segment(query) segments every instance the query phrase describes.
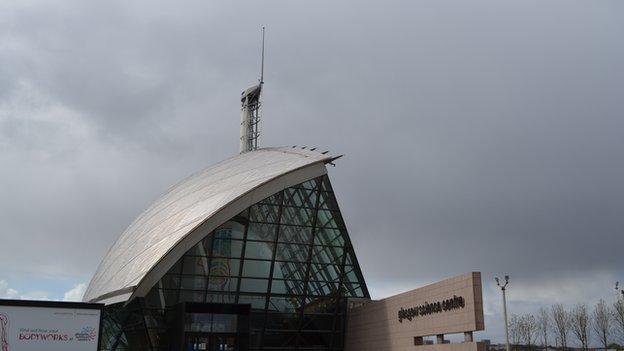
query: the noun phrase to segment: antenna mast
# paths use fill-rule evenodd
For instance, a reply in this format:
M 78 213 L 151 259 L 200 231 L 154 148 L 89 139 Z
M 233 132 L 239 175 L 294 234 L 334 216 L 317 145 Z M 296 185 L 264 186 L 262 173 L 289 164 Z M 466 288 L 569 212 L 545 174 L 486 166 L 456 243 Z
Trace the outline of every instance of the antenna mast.
M 262 30 L 262 42 L 261 61 L 261 69 L 260 80 L 260 84 L 264 84 L 264 66 L 265 46 L 265 28 L 263 25 Z
M 261 117 L 261 101 L 262 89 L 264 82 L 264 56 L 265 27 L 262 27 L 261 69 L 259 83 L 243 91 L 241 95 L 241 114 L 240 137 L 240 153 L 244 153 L 258 149 L 258 141 L 260 134 L 259 126 Z

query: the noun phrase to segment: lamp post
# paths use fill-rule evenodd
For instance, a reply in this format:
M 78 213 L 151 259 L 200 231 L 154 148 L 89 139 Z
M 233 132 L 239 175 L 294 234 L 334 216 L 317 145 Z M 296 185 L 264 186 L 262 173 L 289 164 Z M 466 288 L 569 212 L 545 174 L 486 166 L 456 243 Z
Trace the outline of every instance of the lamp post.
M 510 351 L 509 335 L 508 326 L 507 310 L 506 303 L 506 288 L 509 282 L 509 277 L 510 276 L 506 275 L 504 277 L 505 281 L 502 285 L 498 277 L 494 277 L 498 287 L 499 286 L 501 288 L 503 300 L 504 319 L 505 325 L 506 348 L 506 351 Z

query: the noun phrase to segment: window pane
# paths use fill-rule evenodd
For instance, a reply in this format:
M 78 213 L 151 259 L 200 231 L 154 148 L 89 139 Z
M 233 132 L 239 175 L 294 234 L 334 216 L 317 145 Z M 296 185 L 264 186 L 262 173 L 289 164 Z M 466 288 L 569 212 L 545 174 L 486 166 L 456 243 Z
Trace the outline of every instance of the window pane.
M 323 176 L 322 180 L 321 189 L 322 191 L 333 192 L 329 179 L 327 176 Z
M 316 189 L 317 187 L 317 179 L 312 179 L 293 187 L 298 188 L 302 188 L 311 190 L 312 189 Z
M 222 238 L 214 238 L 212 245 L 212 257 L 231 257 L 238 258 L 241 256 L 242 244 L 243 242 L 239 240 L 234 240 Z
M 335 198 L 332 193 L 325 192 L 321 192 L 321 195 L 319 201 L 319 208 L 325 210 L 339 211 L 339 208 Z
M 348 253 L 346 258 L 345 265 L 353 265 L 355 262 L 356 261 L 352 258 L 353 252 L 350 248 L 349 250 L 347 250 Z
M 278 243 L 277 247 L 276 258 L 277 260 L 288 261 L 303 262 L 307 261 L 309 253 L 309 245 L 302 245 L 292 244 Z
M 279 218 L 278 216 L 279 212 L 279 206 L 273 205 L 259 204 L 251 206 L 250 221 L 254 222 L 269 223 L 279 223 Z
M 243 275 L 245 277 L 249 277 L 268 278 L 270 274 L 271 263 L 270 261 L 266 261 L 244 260 Z
M 335 294 L 337 292 L 338 282 L 309 282 L 308 287 L 307 295 L 316 296 L 323 296 Z
M 186 255 L 201 256 L 209 256 L 210 252 L 209 247 L 210 240 L 202 240 L 188 251 L 187 251 Z
M 313 254 L 312 259 L 313 262 L 324 263 L 332 263 L 343 264 L 341 259 L 344 253 L 343 247 L 325 247 L 315 246 L 313 250 Z
M 238 278 L 234 277 L 221 277 L 211 276 L 208 281 L 207 289 L 213 291 L 224 291 L 235 292 L 237 288 Z
M 247 240 L 255 240 L 268 241 L 273 242 L 275 239 L 275 235 L 277 231 L 277 225 L 272 224 L 256 223 L 250 223 L 247 235 Z
M 340 276 L 340 270 L 339 266 L 335 265 L 330 265 L 312 264 L 310 274 L 310 280 L 315 281 L 338 281 Z
M 317 195 L 316 191 L 297 188 L 290 188 L 285 190 L 284 206 L 295 207 L 299 207 L 316 208 Z
M 346 283 L 345 286 L 345 290 L 347 290 L 347 296 L 356 297 L 363 297 L 363 291 L 360 285 Z
M 264 279 L 251 279 L 245 278 L 241 280 L 240 292 L 253 292 L 266 293 L 268 289 L 268 280 Z
M 279 205 L 281 201 L 281 196 L 282 192 L 279 192 L 267 198 L 266 198 L 259 202 L 261 203 L 270 204 Z
M 262 259 L 271 260 L 273 253 L 273 244 L 266 242 L 258 242 L 248 241 L 246 245 L 245 254 L 245 258 L 252 259 Z
M 356 272 L 352 270 L 346 274 L 346 278 L 345 281 L 352 282 L 356 283 L 360 281 L 359 280 L 357 277 L 357 276 Z
M 318 210 L 317 219 L 318 217 L 317 225 L 318 227 L 331 228 L 339 228 L 344 227 L 341 220 L 338 212 L 334 212 L 326 210 Z
M 313 221 L 314 211 L 313 209 L 293 207 L 283 207 L 282 214 L 281 223 L 286 224 L 304 226 L 313 226 Z
M 295 280 L 284 280 L 274 279 L 272 281 L 271 294 L 281 294 L 300 295 L 304 295 L 304 290 L 305 284 L 303 281 Z
M 278 240 L 279 242 L 301 244 L 309 244 L 311 240 L 312 227 L 288 226 L 282 226 L 280 229 L 280 234 Z
M 238 222 L 233 221 L 229 221 L 224 224 L 214 231 L 212 237 L 219 239 L 236 239 L 240 240 L 243 239 L 244 225 Z
M 344 240 L 341 232 L 339 229 L 325 228 L 319 228 L 316 233 L 315 238 L 315 244 L 319 245 L 330 246 L 344 246 Z
M 283 279 L 287 279 L 304 280 L 305 278 L 307 263 L 305 262 L 275 262 L 275 265 L 273 273 L 273 278 Z
M 212 258 L 210 262 L 210 276 L 238 276 L 239 273 L 240 261 L 239 259 L 223 258 Z

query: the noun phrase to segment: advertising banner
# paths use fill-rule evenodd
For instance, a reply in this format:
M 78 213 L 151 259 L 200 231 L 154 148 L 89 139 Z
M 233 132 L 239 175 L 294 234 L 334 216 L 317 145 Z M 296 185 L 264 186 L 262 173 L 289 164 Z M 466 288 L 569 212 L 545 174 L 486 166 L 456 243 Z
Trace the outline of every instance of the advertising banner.
M 75 308 L 75 304 L 71 304 L 72 308 L 62 307 L 62 303 L 46 303 L 55 307 L 16 305 L 9 305 L 4 301 L 0 301 L 0 351 L 97 351 L 99 337 L 100 317 L 101 312 L 99 308 Z

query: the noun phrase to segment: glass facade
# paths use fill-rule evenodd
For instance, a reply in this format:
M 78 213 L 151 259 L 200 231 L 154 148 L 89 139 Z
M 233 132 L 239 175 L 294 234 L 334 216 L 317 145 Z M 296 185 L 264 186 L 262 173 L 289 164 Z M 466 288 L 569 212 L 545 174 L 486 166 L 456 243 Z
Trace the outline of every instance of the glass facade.
M 326 175 L 283 190 L 251 206 L 210 233 L 182 257 L 143 298 L 137 298 L 123 308 L 121 304 L 107 306 L 104 313 L 101 350 L 169 350 L 173 348 L 172 329 L 183 328 L 187 332 L 234 332 L 241 324 L 236 315 L 217 313 L 189 313 L 180 319 L 181 326 L 174 325 L 174 309 L 182 303 L 216 305 L 223 304 L 251 306 L 247 327 L 248 341 L 244 349 L 255 350 L 342 350 L 347 298 L 369 296 L 330 183 Z

